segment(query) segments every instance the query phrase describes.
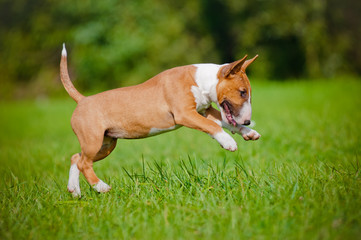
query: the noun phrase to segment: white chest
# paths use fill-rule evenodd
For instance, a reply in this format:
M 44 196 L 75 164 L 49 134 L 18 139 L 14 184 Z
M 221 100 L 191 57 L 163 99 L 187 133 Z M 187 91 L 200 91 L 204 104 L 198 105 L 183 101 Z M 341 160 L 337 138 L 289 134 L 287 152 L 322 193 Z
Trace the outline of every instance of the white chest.
M 210 106 L 212 102 L 218 103 L 217 100 L 217 96 L 216 87 L 219 81 L 217 75 L 219 70 L 222 65 L 212 64 L 197 64 L 193 65 L 197 68 L 195 75 L 195 79 L 197 86 L 192 86 L 191 91 L 195 99 L 197 111 L 201 112 L 206 109 Z

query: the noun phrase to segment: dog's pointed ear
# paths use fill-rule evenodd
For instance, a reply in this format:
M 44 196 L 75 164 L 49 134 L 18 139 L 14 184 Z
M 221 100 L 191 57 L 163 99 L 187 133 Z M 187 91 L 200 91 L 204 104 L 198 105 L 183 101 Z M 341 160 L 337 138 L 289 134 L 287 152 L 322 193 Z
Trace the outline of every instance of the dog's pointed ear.
M 253 58 L 245 61 L 241 68 L 241 69 L 244 73 L 246 69 L 257 57 L 258 59 L 258 55 L 257 55 Z
M 242 67 L 246 60 L 247 56 L 246 54 L 242 59 L 238 60 L 227 65 L 222 69 L 222 73 L 223 77 L 227 78 L 228 76 L 237 74 L 240 70 L 241 72 Z

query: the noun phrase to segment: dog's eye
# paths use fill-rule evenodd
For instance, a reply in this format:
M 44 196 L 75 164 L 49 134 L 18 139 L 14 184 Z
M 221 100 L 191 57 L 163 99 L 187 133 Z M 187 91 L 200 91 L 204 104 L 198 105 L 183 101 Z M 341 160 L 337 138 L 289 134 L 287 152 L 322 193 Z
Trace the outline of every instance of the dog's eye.
M 242 90 L 241 89 L 240 94 L 242 98 L 246 98 L 247 96 L 247 92 L 244 90 Z

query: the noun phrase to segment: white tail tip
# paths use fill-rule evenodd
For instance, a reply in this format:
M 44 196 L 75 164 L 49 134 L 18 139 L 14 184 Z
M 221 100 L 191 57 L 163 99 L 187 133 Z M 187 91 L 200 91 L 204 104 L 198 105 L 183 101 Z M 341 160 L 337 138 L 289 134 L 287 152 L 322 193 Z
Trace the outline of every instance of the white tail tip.
M 67 56 L 67 52 L 65 47 L 65 43 L 63 43 L 62 56 L 66 57 Z

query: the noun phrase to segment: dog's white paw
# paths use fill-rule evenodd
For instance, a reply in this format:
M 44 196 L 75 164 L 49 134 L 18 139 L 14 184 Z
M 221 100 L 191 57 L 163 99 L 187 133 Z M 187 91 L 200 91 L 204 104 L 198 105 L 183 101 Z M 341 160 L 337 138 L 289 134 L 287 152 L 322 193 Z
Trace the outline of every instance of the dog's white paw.
M 251 140 L 258 140 L 261 136 L 258 132 L 252 129 L 246 128 L 248 129 L 243 130 L 242 128 L 241 132 L 242 136 L 246 141 Z
M 79 171 L 76 164 L 72 164 L 74 165 L 71 165 L 69 173 L 69 179 L 67 188 L 69 192 L 74 196 L 72 197 L 81 197 L 81 192 L 79 184 Z
M 110 191 L 111 189 L 111 187 L 107 184 L 102 181 L 103 180 L 98 180 L 100 181 L 94 185 L 93 186 L 93 187 L 96 191 L 100 193 L 104 193 Z
M 74 186 L 68 185 L 67 190 L 68 188 L 68 190 L 72 195 L 74 197 L 79 197 L 80 199 L 81 195 L 81 191 L 79 186 Z
M 217 133 L 213 136 L 214 138 L 215 139 L 220 143 L 223 148 L 227 150 L 232 151 L 232 152 L 237 150 L 237 144 L 233 138 L 228 134 L 222 130 L 221 132 Z

